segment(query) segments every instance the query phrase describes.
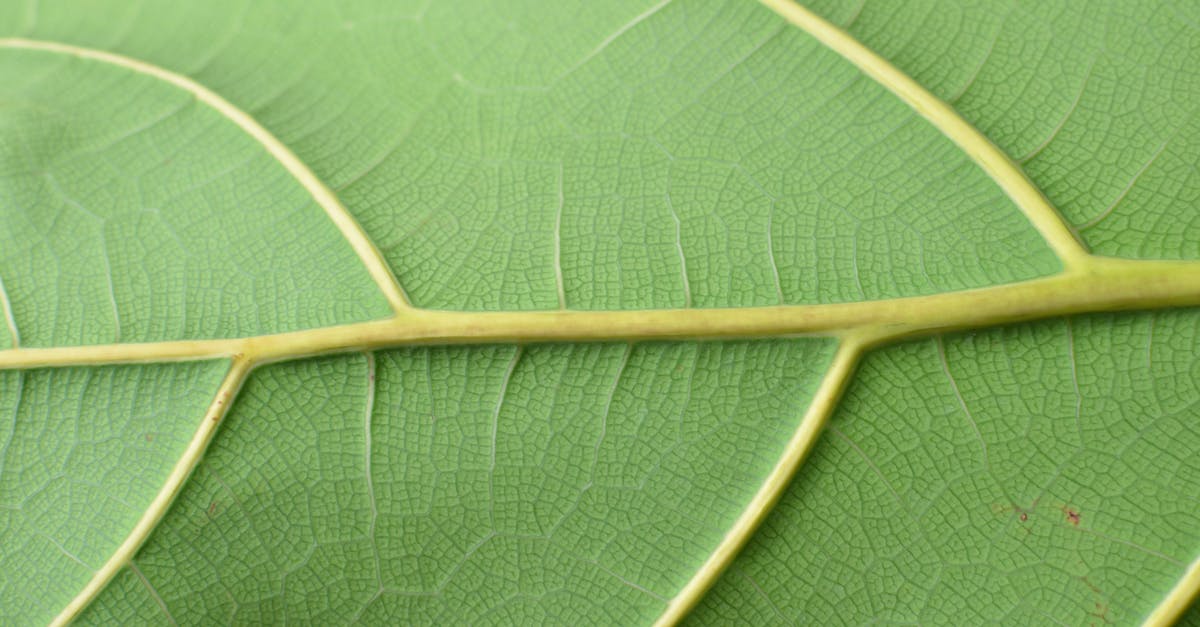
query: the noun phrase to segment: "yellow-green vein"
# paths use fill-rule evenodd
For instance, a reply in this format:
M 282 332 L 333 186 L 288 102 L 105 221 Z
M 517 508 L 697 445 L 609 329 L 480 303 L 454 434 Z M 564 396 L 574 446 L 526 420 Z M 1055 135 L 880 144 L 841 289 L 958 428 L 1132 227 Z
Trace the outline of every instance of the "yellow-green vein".
M 698 602 L 734 559 L 780 498 L 807 455 L 812 449 L 850 379 L 863 351 L 871 342 L 871 337 L 851 337 L 842 341 L 807 410 L 785 448 L 781 457 L 730 529 L 697 572 L 672 600 L 655 625 L 659 627 L 677 624 Z
M 233 359 L 230 368 L 186 449 L 168 476 L 163 486 L 122 543 L 103 565 L 95 572 L 87 584 L 55 618 L 50 625 L 57 627 L 69 624 L 133 557 L 158 524 L 202 457 L 223 418 L 253 365 L 251 361 L 240 356 Z
M 1002 188 L 1043 237 L 1069 270 L 1086 262 L 1088 253 L 1071 229 L 1036 186 L 1031 183 L 1014 161 L 947 104 L 900 70 L 844 31 L 792 0 L 759 0 L 765 5 L 855 65 L 864 73 L 888 89 L 949 138 Z
M 330 353 L 386 348 L 404 345 L 508 343 L 674 339 L 712 339 L 808 335 L 845 336 L 868 332 L 875 337 L 890 339 L 1082 313 L 1200 305 L 1200 262 L 1138 261 L 1091 257 L 1084 269 L 1023 282 L 964 291 L 864 302 L 720 309 L 674 309 L 619 311 L 460 312 L 413 309 L 391 319 L 246 338 L 0 350 L 0 369 L 226 358 L 239 353 L 259 363 Z
M 292 151 L 252 117 L 213 91 L 188 77 L 136 59 L 105 51 L 54 42 L 16 38 L 0 38 L 0 48 L 31 50 L 62 54 L 110 64 L 153 77 L 190 93 L 199 101 L 215 110 L 247 133 L 282 165 L 322 208 L 349 243 L 395 311 L 402 311 L 411 307 L 401 287 L 391 271 L 390 267 L 357 222 L 332 191 Z

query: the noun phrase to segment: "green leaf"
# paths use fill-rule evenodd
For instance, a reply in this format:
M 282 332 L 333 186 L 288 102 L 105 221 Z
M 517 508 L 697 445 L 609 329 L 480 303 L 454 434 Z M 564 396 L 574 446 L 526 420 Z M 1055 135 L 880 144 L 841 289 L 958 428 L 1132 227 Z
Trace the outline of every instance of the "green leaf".
M 321 623 L 357 619 L 374 624 L 596 620 L 629 623 L 652 621 L 738 515 L 746 486 L 757 483 L 775 461 L 811 394 L 811 383 L 829 360 L 828 344 L 817 340 L 786 343 L 603 345 L 416 349 L 267 366 L 252 377 L 209 454 L 175 506 L 183 515 L 171 515 L 134 561 L 155 594 L 133 573 L 123 575 L 85 616 L 99 623 L 154 622 L 164 616 L 154 597 L 164 599 L 176 621 L 203 617 L 270 623 L 282 616 Z
M 881 350 L 866 359 L 812 458 L 754 539 L 693 615 L 696 623 L 722 623 L 732 618 L 757 624 L 893 621 L 944 624 L 1130 623 L 1138 621 L 1174 584 L 1196 552 L 1197 479 L 1194 458 L 1200 439 L 1195 419 L 1200 402 L 1200 319 L 1191 311 L 1153 314 L 1083 317 L 905 344 Z
M 0 414 L 5 417 L 0 437 L 4 443 L 0 464 L 0 518 L 5 540 L 0 555 L 4 623 L 42 622 L 60 612 L 65 600 L 73 598 L 130 532 L 180 456 L 224 371 L 223 364 L 203 363 L 187 364 L 14 371 L 0 372 Z
M 1195 146 L 1200 137 L 1200 123 L 1195 112 L 1197 41 L 1200 6 L 1193 3 L 1113 3 L 1100 9 L 1085 2 L 1046 2 L 1003 9 L 984 2 L 961 5 L 943 13 L 932 0 L 897 4 L 869 1 L 853 17 L 839 2 L 814 1 L 835 23 L 853 21 L 849 31 L 951 103 L 1021 165 L 1097 254 L 1144 258 L 1200 259 L 1200 222 L 1196 215 Z
M 42 50 L 6 50 L 0 61 L 3 194 L 0 216 L 5 285 L 22 346 L 52 346 L 252 335 L 363 320 L 386 315 L 386 306 L 348 245 L 306 191 L 270 154 L 226 117 L 184 91 L 157 78 L 109 64 Z
M 148 2 L 45 0 L 0 5 L 0 474 L 0 623 L 170 624 L 702 623 L 1161 624 L 1183 613 L 1200 585 L 1200 312 L 1200 275 L 1200 177 L 1197 173 L 1200 14 L 1191 6 L 1056 1 L 1031 5 L 815 2 L 811 13 L 787 1 L 454 2 Z

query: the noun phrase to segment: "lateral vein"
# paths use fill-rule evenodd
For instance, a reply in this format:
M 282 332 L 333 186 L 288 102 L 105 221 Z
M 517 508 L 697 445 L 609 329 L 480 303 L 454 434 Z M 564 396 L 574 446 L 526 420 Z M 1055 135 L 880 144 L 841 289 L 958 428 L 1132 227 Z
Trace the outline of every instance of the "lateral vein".
M 664 627 L 678 624 L 704 595 L 730 564 L 769 513 L 816 442 L 851 377 L 863 351 L 871 343 L 859 338 L 849 338 L 842 342 L 796 430 L 789 441 L 780 459 L 717 547 L 693 577 L 668 604 L 667 609 L 655 623 L 656 627 Z
M 123 568 L 130 563 L 136 553 L 158 524 L 202 457 L 208 445 L 254 364 L 251 360 L 240 356 L 233 359 L 229 370 L 186 449 L 168 476 L 160 490 L 126 538 L 83 588 L 50 624 L 54 627 L 68 625 L 109 582 Z
M 333 192 L 285 145 L 249 115 L 210 89 L 186 76 L 140 60 L 110 52 L 55 42 L 17 38 L 0 38 L 0 48 L 32 50 L 70 55 L 85 59 L 111 64 L 161 80 L 192 94 L 196 99 L 215 110 L 235 124 L 256 141 L 291 174 L 322 208 L 349 243 L 393 309 L 398 312 L 412 308 L 389 265 L 361 227 Z
M 963 118 L 949 105 L 930 92 L 909 76 L 846 32 L 792 0 L 759 0 L 766 6 L 859 68 L 862 72 L 888 89 L 957 145 L 964 153 L 992 178 L 1024 214 L 1068 269 L 1086 266 L 1090 259 L 1089 253 L 1059 213 L 1009 156 Z
M 0 305 L 11 339 L 11 348 L 16 349 L 20 348 L 20 335 L 16 323 L 11 300 L 5 288 L 2 277 L 0 280 Z

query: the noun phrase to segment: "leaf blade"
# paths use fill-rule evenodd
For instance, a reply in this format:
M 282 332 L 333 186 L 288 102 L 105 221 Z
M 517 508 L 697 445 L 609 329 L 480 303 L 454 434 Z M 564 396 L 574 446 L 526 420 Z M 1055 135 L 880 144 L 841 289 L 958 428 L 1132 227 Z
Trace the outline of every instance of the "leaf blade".
M 806 340 L 785 342 L 548 346 L 508 347 L 410 349 L 376 354 L 373 382 L 363 355 L 268 366 L 256 372 L 180 500 L 137 558 L 138 567 L 178 621 L 225 620 L 236 604 L 236 620 L 263 620 L 281 613 L 300 618 L 360 616 L 366 621 L 447 621 L 463 610 L 480 621 L 505 606 L 516 616 L 571 616 L 587 598 L 614 620 L 644 621 L 657 615 L 710 552 L 769 470 L 800 413 L 832 351 L 828 342 Z M 89 608 L 82 621 L 130 620 L 139 608 L 156 611 L 158 603 L 133 573 L 127 573 Z M 365 480 L 362 412 L 372 392 L 371 483 Z M 377 558 L 371 558 L 372 507 L 367 485 L 375 490 Z M 545 605 L 520 600 L 544 588 Z M 185 579 L 167 575 L 180 567 L 193 574 Z M 295 546 L 308 547 L 307 557 L 288 555 Z M 310 606 L 315 598 L 327 598 L 337 606 Z M 324 581 L 330 566 L 345 579 Z M 338 505 L 319 497 L 342 493 Z M 381 581 L 376 582 L 375 559 L 381 560 Z M 441 562 L 446 551 L 462 559 Z M 256 555 L 249 564 L 235 556 Z
M 128 366 L 0 372 L 0 413 L 4 438 L 0 470 L 0 509 L 6 541 L 0 551 L 5 573 L 0 581 L 6 598 L 17 600 L 2 607 L 5 623 L 25 624 L 49 621 L 80 591 L 123 542 L 143 511 L 149 507 L 174 462 L 181 456 L 212 392 L 223 374 L 224 364 L 204 362 L 165 366 Z
M 1141 621 L 1159 605 L 1197 557 L 1195 508 L 1183 504 L 1194 497 L 1196 431 L 1191 426 L 1199 391 L 1194 376 L 1198 318 L 1194 311 L 1072 318 L 949 337 L 944 342 L 947 367 L 939 364 L 937 340 L 886 347 L 868 357 L 818 449 L 763 528 L 772 542 L 753 542 L 692 617 L 696 623 L 719 622 L 730 615 L 753 616 L 770 623 L 844 621 L 1084 622 L 1103 619 L 1121 623 Z

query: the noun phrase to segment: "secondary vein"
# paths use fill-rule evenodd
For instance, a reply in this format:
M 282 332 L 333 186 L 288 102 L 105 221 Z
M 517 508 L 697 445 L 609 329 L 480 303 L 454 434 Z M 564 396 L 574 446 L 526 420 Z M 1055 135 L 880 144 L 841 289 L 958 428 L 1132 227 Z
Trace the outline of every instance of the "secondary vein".
M 213 91 L 188 77 L 137 59 L 105 51 L 55 42 L 17 38 L 0 38 L 0 48 L 31 50 L 69 55 L 114 65 L 161 80 L 190 93 L 199 101 L 215 110 L 240 128 L 257 142 L 291 174 L 325 212 L 346 239 L 394 310 L 403 311 L 411 307 L 389 265 L 350 213 L 331 190 L 292 151 L 252 117 Z
M 11 337 L 11 349 L 17 349 L 20 347 L 20 337 L 16 323 L 11 300 L 6 289 L 2 278 L 0 278 L 0 310 L 2 310 L 9 333 Z
M 791 0 L 759 0 L 766 6 L 844 58 L 893 93 L 952 141 L 987 174 L 991 177 L 1025 215 L 1068 269 L 1085 265 L 1089 253 L 1058 212 L 1009 157 L 947 104 L 893 65 L 847 33 L 811 11 Z

